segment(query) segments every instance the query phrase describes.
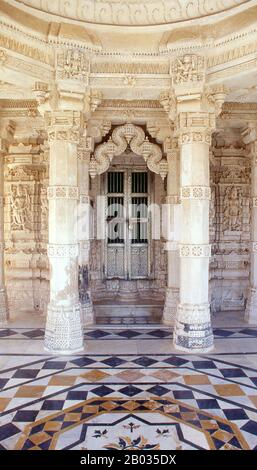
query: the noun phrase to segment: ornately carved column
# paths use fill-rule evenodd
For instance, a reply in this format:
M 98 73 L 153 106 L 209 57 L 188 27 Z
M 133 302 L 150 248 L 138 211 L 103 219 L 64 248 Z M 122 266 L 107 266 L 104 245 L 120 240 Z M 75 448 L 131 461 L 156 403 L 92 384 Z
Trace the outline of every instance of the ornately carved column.
M 168 167 L 167 182 L 166 214 L 167 232 L 166 236 L 167 242 L 166 241 L 168 268 L 167 271 L 168 276 L 165 302 L 163 314 L 163 324 L 170 326 L 174 326 L 179 298 L 179 264 L 178 241 L 176 232 L 178 227 L 175 226 L 177 221 L 178 213 L 177 209 L 180 202 L 179 191 L 179 151 L 177 139 L 175 138 L 170 140 L 170 148 L 165 149 L 167 156 Z
M 177 132 L 179 137 L 180 151 L 180 170 L 182 217 L 180 252 L 180 296 L 174 334 L 175 348 L 190 352 L 205 352 L 211 350 L 213 346 L 213 337 L 210 319 L 210 307 L 208 297 L 209 265 L 209 259 L 211 252 L 211 247 L 209 243 L 209 207 L 210 193 L 209 170 L 209 148 L 211 141 L 211 133 L 215 125 L 215 114 L 200 112 L 179 112 L 177 122 Z
M 50 301 L 48 308 L 45 337 L 45 348 L 54 353 L 71 353 L 83 350 L 83 331 L 81 319 L 81 307 L 79 299 L 78 282 L 78 250 L 77 219 L 77 209 L 79 193 L 78 188 L 78 166 L 77 151 L 82 125 L 82 115 L 81 111 L 64 110 L 66 111 L 46 112 L 46 122 L 49 140 L 49 186 L 48 190 L 49 208 L 49 236 L 48 253 L 50 265 Z
M 4 269 L 4 157 L 6 150 L 5 141 L 2 139 L 0 139 L 0 324 L 6 324 L 8 319 L 8 308 L 6 290 L 5 286 Z
M 248 293 L 247 303 L 246 307 L 245 318 L 250 324 L 257 324 L 257 142 L 255 141 L 252 145 L 252 155 L 251 178 L 251 193 L 252 197 L 251 212 L 251 258 L 250 281 L 250 287 Z
M 89 268 L 90 246 L 90 242 L 92 227 L 91 211 L 93 210 L 90 203 L 89 190 L 89 172 L 90 152 L 91 148 L 87 148 L 90 143 L 90 139 L 84 138 L 78 152 L 78 182 L 80 194 L 79 203 L 78 231 L 79 249 L 79 296 L 81 304 L 83 325 L 86 326 L 94 323 L 94 315 L 89 283 Z

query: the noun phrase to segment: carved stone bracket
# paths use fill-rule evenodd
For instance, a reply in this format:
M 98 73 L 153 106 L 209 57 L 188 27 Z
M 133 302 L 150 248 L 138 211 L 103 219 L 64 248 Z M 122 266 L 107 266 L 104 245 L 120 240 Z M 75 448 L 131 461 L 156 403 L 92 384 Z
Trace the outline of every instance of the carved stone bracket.
M 142 128 L 131 124 L 124 124 L 126 125 L 116 127 L 113 131 L 111 137 L 108 142 L 103 143 L 97 146 L 94 154 L 91 158 L 89 169 L 90 174 L 92 178 L 107 171 L 114 156 L 120 155 L 130 146 L 131 150 L 136 154 L 142 156 L 147 163 L 148 168 L 155 173 L 160 174 L 163 180 L 167 174 L 168 169 L 166 160 L 162 154 L 161 148 L 156 144 L 149 142 Z
M 210 200 L 211 198 L 211 188 L 206 186 L 185 186 L 187 187 L 182 187 L 180 190 L 181 199 L 193 199 Z
M 61 244 L 48 244 L 47 249 L 47 253 L 49 258 L 70 258 L 77 257 L 78 255 L 78 244 L 65 244 L 67 245 Z
M 51 186 L 47 188 L 47 195 L 48 199 L 76 199 L 76 201 L 79 197 L 79 188 L 75 186 Z
M 256 196 L 252 198 L 252 207 L 257 207 L 257 196 Z
M 187 257 L 185 258 L 194 257 L 202 257 L 207 258 L 211 257 L 211 245 L 209 244 L 180 244 L 179 247 L 179 253 L 180 257 Z

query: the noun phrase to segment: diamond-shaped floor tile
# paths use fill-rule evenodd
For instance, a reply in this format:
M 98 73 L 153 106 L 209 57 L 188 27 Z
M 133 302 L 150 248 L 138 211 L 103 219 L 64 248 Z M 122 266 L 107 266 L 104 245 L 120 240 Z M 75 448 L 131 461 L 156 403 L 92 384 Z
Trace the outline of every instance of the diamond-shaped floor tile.
M 97 382 L 109 376 L 109 374 L 100 370 L 96 369 L 82 374 L 81 375 L 80 377 L 84 378 L 89 381 L 92 382 Z
M 141 392 L 141 389 L 138 388 L 132 385 L 127 386 L 119 390 L 119 392 L 124 394 L 124 395 L 132 397 L 136 395 Z
M 129 370 L 123 370 L 123 371 L 116 374 L 116 377 L 121 379 L 127 382 L 131 382 L 129 383 L 136 381 L 141 378 L 144 377 L 144 374 L 136 370 L 131 369 L 133 370 L 127 369 Z

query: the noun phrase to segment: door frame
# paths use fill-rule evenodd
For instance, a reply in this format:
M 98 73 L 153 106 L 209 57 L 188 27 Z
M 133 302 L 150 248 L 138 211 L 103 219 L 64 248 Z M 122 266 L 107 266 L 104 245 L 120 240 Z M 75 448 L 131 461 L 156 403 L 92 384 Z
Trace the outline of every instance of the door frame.
M 138 280 L 150 279 L 151 275 L 151 214 L 148 210 L 147 224 L 148 222 L 147 229 L 148 244 L 134 244 L 131 242 L 129 226 L 130 224 L 130 220 L 134 220 L 131 216 L 131 199 L 133 194 L 133 197 L 139 196 L 148 198 L 148 208 L 151 203 L 151 183 L 150 172 L 147 168 L 141 169 L 143 168 L 132 167 L 128 165 L 125 165 L 120 168 L 115 167 L 115 168 L 110 167 L 108 171 L 104 175 L 104 181 L 105 211 L 105 222 L 107 218 L 108 198 L 110 194 L 115 195 L 115 193 L 108 193 L 108 173 L 113 172 L 124 172 L 124 194 L 118 193 L 117 192 L 117 197 L 124 197 L 125 216 L 126 220 L 124 223 L 125 228 L 124 233 L 124 244 L 109 244 L 115 248 L 124 247 L 124 276 L 112 276 L 108 275 L 108 237 L 107 222 L 105 229 L 104 252 L 104 275 L 106 280 L 127 280 L 132 282 Z M 147 276 L 131 276 L 131 256 L 133 247 L 141 246 L 147 246 Z M 132 173 L 147 173 L 147 197 L 146 193 L 131 193 Z

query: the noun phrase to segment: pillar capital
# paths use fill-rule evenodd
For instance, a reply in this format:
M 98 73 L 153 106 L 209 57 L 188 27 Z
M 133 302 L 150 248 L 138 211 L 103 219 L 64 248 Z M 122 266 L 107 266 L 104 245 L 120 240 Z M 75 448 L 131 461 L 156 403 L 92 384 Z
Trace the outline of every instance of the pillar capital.
M 80 140 L 81 132 L 83 128 L 83 116 L 82 112 L 78 111 L 64 110 L 60 110 L 56 111 L 47 111 L 45 114 L 45 121 L 48 134 L 49 141 L 66 141 L 75 143 L 79 144 Z
M 216 125 L 216 121 L 215 114 L 213 113 L 198 111 L 194 112 L 188 111 L 190 112 L 182 112 L 178 113 L 175 123 L 176 129 L 176 136 L 178 137 L 178 141 L 180 145 L 186 144 L 199 143 L 211 144 L 211 137 L 212 133 L 215 129 Z

